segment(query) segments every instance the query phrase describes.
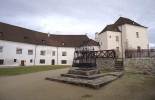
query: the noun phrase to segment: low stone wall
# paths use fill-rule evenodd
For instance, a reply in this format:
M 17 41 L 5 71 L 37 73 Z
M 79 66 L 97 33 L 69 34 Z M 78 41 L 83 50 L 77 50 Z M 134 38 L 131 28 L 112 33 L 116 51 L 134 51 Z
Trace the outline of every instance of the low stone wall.
M 155 58 L 128 58 L 124 59 L 124 65 L 125 69 L 126 69 L 133 72 L 138 73 L 151 75 L 155 75 Z M 102 70 L 115 70 L 115 60 L 110 58 L 106 59 L 108 58 L 97 58 L 96 61 L 97 67 Z
M 155 75 L 155 58 L 127 58 L 129 59 L 125 59 L 124 61 L 124 65 L 127 69 L 131 70 L 130 69 L 135 72 L 146 74 L 150 74 Z
M 97 58 L 96 61 L 97 67 L 102 70 L 105 70 L 103 69 L 108 70 L 114 70 L 115 66 L 115 62 L 114 59 L 110 58 Z

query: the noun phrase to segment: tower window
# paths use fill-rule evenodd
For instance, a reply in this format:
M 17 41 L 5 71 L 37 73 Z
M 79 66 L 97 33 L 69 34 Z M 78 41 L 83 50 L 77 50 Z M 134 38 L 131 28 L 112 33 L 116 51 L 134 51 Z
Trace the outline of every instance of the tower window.
M 116 41 L 119 41 L 119 37 L 117 35 L 116 37 Z
M 136 32 L 136 37 L 139 38 L 139 32 Z

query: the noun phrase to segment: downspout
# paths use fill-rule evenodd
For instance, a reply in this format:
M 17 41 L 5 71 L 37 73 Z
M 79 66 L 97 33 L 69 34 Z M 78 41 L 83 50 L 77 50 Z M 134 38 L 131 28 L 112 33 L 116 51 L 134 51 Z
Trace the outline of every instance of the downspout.
M 124 53 L 123 43 L 123 39 L 122 28 L 122 24 L 121 27 L 121 42 L 122 54 L 122 62 L 124 67 L 124 55 L 125 51 Z
M 36 51 L 37 45 L 35 45 L 35 50 L 34 61 L 34 65 L 36 65 L 36 61 L 35 63 L 36 59 Z
M 57 48 L 57 66 L 58 64 L 58 46 Z
M 122 55 L 122 61 L 124 57 L 123 45 L 123 41 L 122 30 L 122 25 L 121 27 L 121 43 Z

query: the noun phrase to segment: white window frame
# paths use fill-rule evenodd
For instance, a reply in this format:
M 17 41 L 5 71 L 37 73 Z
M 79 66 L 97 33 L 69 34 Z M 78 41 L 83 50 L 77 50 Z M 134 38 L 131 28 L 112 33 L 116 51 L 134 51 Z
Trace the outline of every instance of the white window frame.
M 32 49 L 28 49 L 28 55 L 33 55 L 33 50 Z M 31 51 L 31 52 L 30 53 L 30 51 Z
M 62 54 L 62 56 L 67 56 L 67 52 L 65 51 L 63 51 Z
M 61 64 L 67 64 L 67 60 L 61 60 Z M 62 62 L 65 61 L 65 63 Z
M 0 53 L 4 52 L 3 51 L 3 46 L 0 46 Z
M 46 52 L 45 50 L 41 50 L 40 53 L 40 55 L 45 56 Z
M 52 51 L 52 56 L 55 56 L 56 52 L 54 51 Z
M 16 48 L 16 54 L 22 54 L 22 48 Z

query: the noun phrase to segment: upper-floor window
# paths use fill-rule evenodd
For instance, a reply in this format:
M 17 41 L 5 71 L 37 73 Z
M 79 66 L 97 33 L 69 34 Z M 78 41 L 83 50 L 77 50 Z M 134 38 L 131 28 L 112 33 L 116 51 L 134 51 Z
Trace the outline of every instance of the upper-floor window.
M 28 51 L 28 55 L 33 55 L 33 50 L 29 49 Z
M 140 52 L 141 51 L 141 47 L 139 46 L 137 46 L 137 51 Z
M 52 56 L 55 56 L 55 51 L 52 51 Z
M 116 41 L 119 41 L 119 36 L 116 36 Z
M 136 37 L 139 38 L 139 32 L 136 32 Z
M 3 52 L 3 46 L 0 46 L 0 53 Z
M 62 54 L 62 56 L 67 56 L 67 52 L 63 51 Z
M 16 50 L 16 54 L 22 54 L 22 49 L 21 48 L 17 48 Z
M 45 50 L 41 50 L 43 51 L 40 51 L 40 55 L 45 55 L 46 51 Z

